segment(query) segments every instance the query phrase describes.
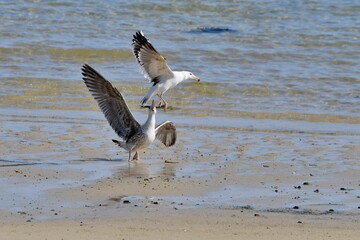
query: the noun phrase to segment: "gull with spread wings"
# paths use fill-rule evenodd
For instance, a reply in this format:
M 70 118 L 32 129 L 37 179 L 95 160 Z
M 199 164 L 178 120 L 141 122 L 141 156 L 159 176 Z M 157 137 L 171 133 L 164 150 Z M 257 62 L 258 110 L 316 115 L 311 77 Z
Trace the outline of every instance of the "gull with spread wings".
M 167 64 L 166 59 L 161 55 L 159 53 L 148 40 L 140 30 L 133 35 L 133 52 L 136 59 L 139 64 L 144 75 L 153 84 L 146 95 L 141 101 L 140 103 L 143 107 L 156 93 L 160 100 L 159 106 L 162 106 L 162 102 L 163 104 L 165 112 L 167 108 L 167 102 L 164 100 L 163 95 L 166 91 L 174 87 L 181 82 L 185 80 L 194 80 L 199 82 L 201 78 L 199 78 L 192 73 L 188 71 L 172 71 Z
M 82 68 L 83 80 L 97 102 L 101 110 L 104 114 L 110 125 L 121 139 L 122 140 L 111 140 L 116 144 L 129 152 L 129 157 L 128 159 L 130 162 L 132 153 L 134 153 L 133 160 L 139 160 L 139 150 L 143 149 L 150 145 L 155 139 L 159 140 L 167 147 L 174 145 L 176 141 L 176 129 L 174 124 L 170 121 L 166 121 L 155 127 L 155 120 L 156 108 L 153 100 L 149 111 L 147 120 L 142 126 L 137 122 L 129 109 L 125 100 L 119 91 L 108 81 L 104 77 L 91 67 L 85 63 Z

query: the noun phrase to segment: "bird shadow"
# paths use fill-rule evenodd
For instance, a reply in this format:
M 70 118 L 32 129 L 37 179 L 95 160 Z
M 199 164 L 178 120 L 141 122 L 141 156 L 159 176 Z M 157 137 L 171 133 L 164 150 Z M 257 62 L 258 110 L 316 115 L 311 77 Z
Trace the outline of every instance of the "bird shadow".
M 29 160 L 10 160 L 0 159 L 0 168 L 11 167 L 18 167 L 27 166 L 44 165 L 58 165 L 58 163 L 54 163 L 36 162 L 32 162 Z
M 125 162 L 125 159 L 119 159 L 103 158 L 88 158 L 86 159 L 81 159 L 75 160 L 73 161 L 80 162 Z

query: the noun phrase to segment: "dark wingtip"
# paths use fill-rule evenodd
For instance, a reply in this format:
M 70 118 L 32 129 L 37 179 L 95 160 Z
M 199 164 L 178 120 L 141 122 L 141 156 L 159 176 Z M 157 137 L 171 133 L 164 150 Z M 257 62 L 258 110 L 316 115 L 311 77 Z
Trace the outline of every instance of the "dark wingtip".
M 82 71 L 81 73 L 83 77 L 84 82 L 85 81 L 87 76 L 89 75 L 89 72 L 93 71 L 93 68 L 88 65 L 89 64 L 84 64 L 81 69 Z
M 91 65 L 85 64 L 84 63 L 81 69 L 82 71 L 83 76 L 85 72 L 92 69 L 93 68 L 89 66 Z
M 144 38 L 144 35 L 142 31 L 140 30 L 138 30 L 133 36 L 133 45 L 135 41 L 139 41 L 140 39 Z

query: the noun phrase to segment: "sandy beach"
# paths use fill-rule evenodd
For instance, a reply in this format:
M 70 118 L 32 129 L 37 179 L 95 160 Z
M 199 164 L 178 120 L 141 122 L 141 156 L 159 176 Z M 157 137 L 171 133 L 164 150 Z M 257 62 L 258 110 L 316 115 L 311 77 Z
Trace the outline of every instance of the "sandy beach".
M 282 213 L 259 213 L 247 210 L 211 209 L 174 210 L 166 206 L 152 206 L 146 209 L 141 209 L 129 205 L 114 207 L 110 210 L 119 212 L 118 217 L 94 217 L 90 219 L 41 221 L 41 222 L 2 221 L 0 228 L 0 239 L 281 239 L 358 239 L 360 231 L 358 219 L 330 215 L 322 216 L 297 215 Z M 98 207 L 99 212 L 108 207 Z M 84 210 L 79 209 L 79 213 Z
M 269 133 L 213 127 L 191 127 L 195 135 L 187 136 L 188 126 L 178 126 L 180 142 L 173 148 L 165 149 L 158 143 L 142 153 L 143 161 L 127 163 L 125 152 L 121 151 L 108 140 L 111 131 L 104 121 L 93 119 L 81 120 L 52 118 L 51 131 L 46 128 L 50 124 L 34 117 L 14 116 L 20 126 L 30 126 L 14 135 L 11 124 L 4 126 L 1 131 L 7 136 L 0 149 L 7 158 L 1 161 L 1 216 L 0 239 L 294 239 L 357 239 L 360 233 L 359 220 L 358 172 L 354 155 L 359 154 L 359 147 L 346 141 L 334 148 L 327 147 L 340 136 L 318 135 L 315 140 L 312 134 L 304 133 L 285 134 L 280 132 Z M 335 155 L 340 153 L 355 168 L 338 171 L 338 166 L 331 158 L 315 163 L 305 159 L 320 155 L 324 152 Z M 299 158 L 298 163 L 286 157 Z M 220 143 L 229 138 L 228 145 Z M 166 164 L 165 160 L 175 162 Z M 48 157 L 51 161 L 44 162 Z
M 5 176 L 14 181 L 13 186 L 24 184 L 32 188 L 39 188 L 38 196 L 24 197 L 24 192 L 11 195 L 14 199 L 6 199 L 9 204 L 8 209 L 1 208 L 0 239 L 357 239 L 360 233 L 359 212 L 337 212 L 312 210 L 280 209 L 257 210 L 249 205 L 245 206 L 237 205 L 221 204 L 221 200 L 214 199 L 208 203 L 206 192 L 219 188 L 221 184 L 212 184 L 220 180 L 176 177 L 171 172 L 172 164 L 164 164 L 164 174 L 150 176 L 142 171 L 150 165 L 140 163 L 136 166 L 131 166 L 128 173 L 118 172 L 112 176 L 94 182 L 82 181 L 87 176 L 75 171 L 56 171 L 36 166 L 30 166 L 26 170 L 18 166 L 14 167 L 1 168 L 1 177 Z M 78 181 L 79 187 L 67 187 L 65 183 L 55 189 L 43 191 L 40 186 L 42 181 L 53 181 L 60 182 Z M 207 184 L 205 188 L 199 186 Z M 223 198 L 219 195 L 214 198 Z

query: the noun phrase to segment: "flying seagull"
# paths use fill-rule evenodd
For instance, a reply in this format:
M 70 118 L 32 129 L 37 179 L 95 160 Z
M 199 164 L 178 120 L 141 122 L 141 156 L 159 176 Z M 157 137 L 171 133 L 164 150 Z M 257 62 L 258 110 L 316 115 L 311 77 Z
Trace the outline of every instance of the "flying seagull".
M 135 153 L 132 160 L 139 160 L 139 150 L 143 149 L 150 145 L 155 139 L 159 140 L 167 147 L 173 146 L 176 141 L 176 129 L 174 124 L 170 121 L 166 121 L 155 127 L 155 120 L 156 108 L 153 100 L 149 111 L 147 120 L 142 126 L 138 123 L 130 111 L 125 100 L 119 91 L 108 81 L 104 77 L 86 63 L 82 68 L 83 80 L 97 102 L 101 110 L 104 114 L 110 125 L 121 139 L 122 140 L 111 140 L 116 144 L 129 152 L 129 160 L 130 162 L 132 153 Z
M 167 64 L 166 59 L 161 55 L 159 53 L 148 40 L 141 31 L 137 31 L 133 37 L 133 52 L 135 57 L 137 61 L 140 65 L 142 71 L 145 77 L 153 84 L 146 95 L 141 101 L 140 103 L 143 107 L 155 94 L 160 98 L 159 107 L 163 104 L 165 112 L 167 108 L 167 102 L 164 100 L 163 95 L 166 91 L 174 87 L 182 81 L 191 79 L 199 82 L 201 78 L 199 78 L 192 73 L 188 71 L 172 71 Z

